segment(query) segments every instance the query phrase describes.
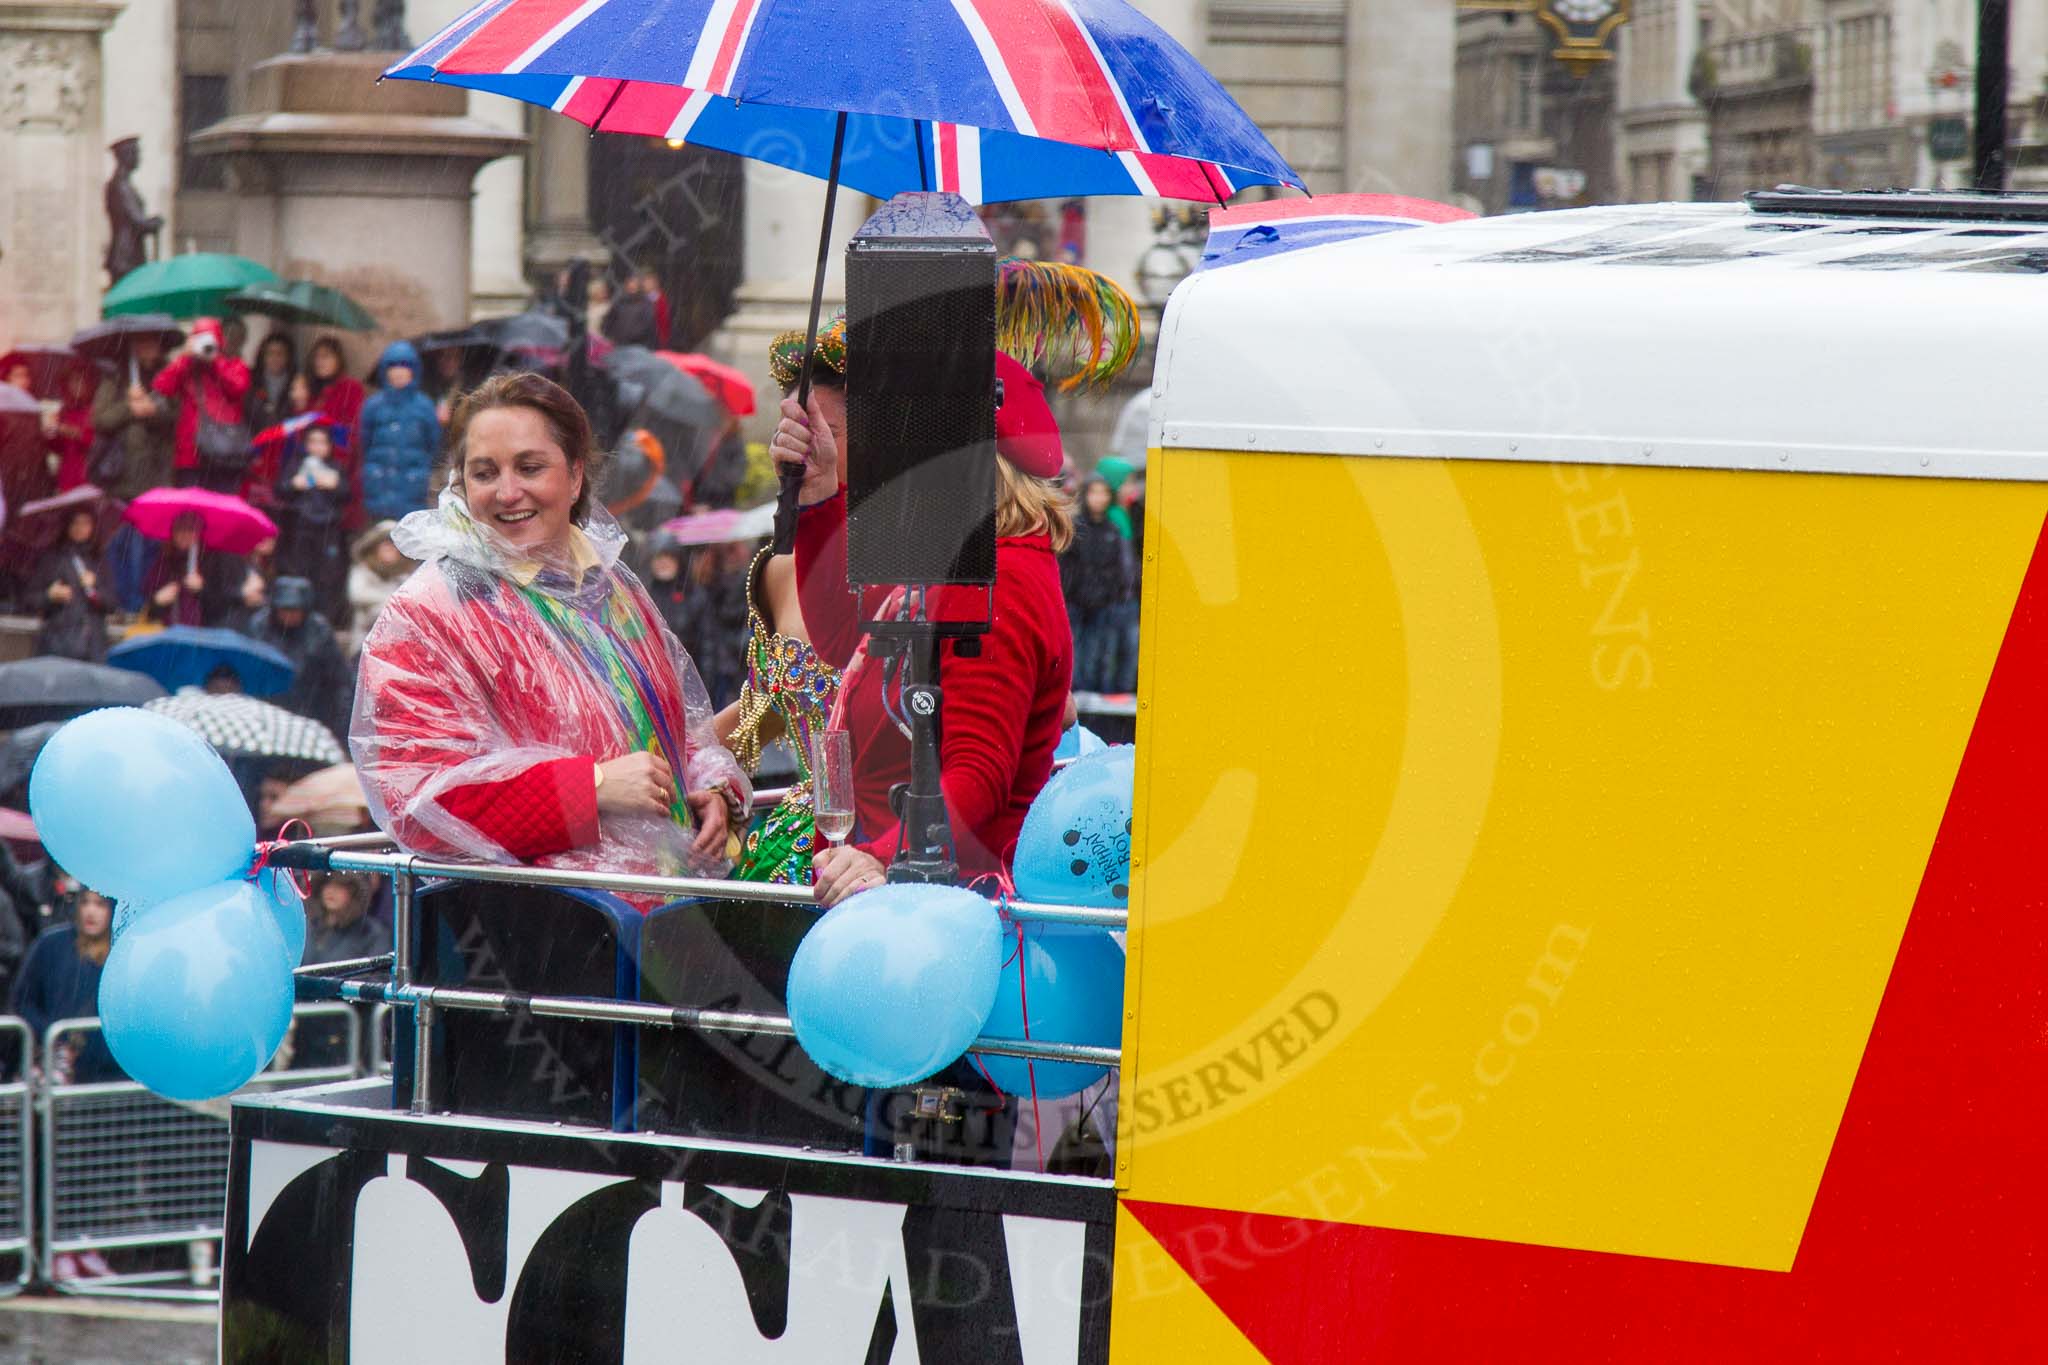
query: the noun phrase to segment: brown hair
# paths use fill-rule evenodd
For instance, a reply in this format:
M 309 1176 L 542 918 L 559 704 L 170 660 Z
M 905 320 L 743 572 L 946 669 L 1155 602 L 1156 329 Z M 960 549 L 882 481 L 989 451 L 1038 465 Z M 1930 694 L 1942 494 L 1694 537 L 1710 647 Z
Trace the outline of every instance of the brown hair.
M 1058 484 L 1023 473 L 1005 459 L 996 459 L 999 474 L 996 527 L 998 536 L 1011 537 L 1043 532 L 1049 536 L 1055 553 L 1065 552 L 1073 538 L 1072 503 L 1068 494 Z
M 582 467 L 583 485 L 571 509 L 572 520 L 581 525 L 589 512 L 604 457 L 595 446 L 589 418 L 578 402 L 562 387 L 534 372 L 510 372 L 492 375 L 458 401 L 445 434 L 442 454 L 430 481 L 430 489 L 438 489 L 452 480 L 459 480 L 469 423 L 480 413 L 498 408 L 521 407 L 536 411 L 547 425 L 551 438 L 563 450 L 572 467 Z

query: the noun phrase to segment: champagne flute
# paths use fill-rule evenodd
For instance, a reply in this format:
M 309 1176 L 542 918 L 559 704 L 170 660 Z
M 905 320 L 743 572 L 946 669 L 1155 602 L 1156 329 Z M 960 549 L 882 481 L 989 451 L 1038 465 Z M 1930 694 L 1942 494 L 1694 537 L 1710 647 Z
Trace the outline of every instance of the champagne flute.
M 811 760 L 812 803 L 816 830 L 837 849 L 849 837 L 856 819 L 850 734 L 844 730 L 828 729 L 819 732 L 813 737 Z

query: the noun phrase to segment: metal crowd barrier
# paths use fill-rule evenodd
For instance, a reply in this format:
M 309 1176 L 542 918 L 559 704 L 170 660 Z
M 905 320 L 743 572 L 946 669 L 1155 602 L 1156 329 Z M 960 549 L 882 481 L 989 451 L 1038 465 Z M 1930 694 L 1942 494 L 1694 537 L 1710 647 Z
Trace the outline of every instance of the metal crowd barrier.
M 34 1035 L 27 1022 L 17 1017 L 0 1017 L 0 1048 L 10 1064 L 5 1074 L 12 1077 L 0 1084 L 0 1258 L 12 1257 L 16 1267 L 13 1277 L 0 1286 L 0 1294 L 16 1294 L 32 1280 L 35 1268 L 33 1244 L 34 1215 L 33 1108 L 32 1090 Z
M 391 957 L 306 965 L 297 969 L 302 996 L 396 1006 L 411 1013 L 414 1059 L 410 1113 L 428 1114 L 433 1090 L 431 1034 L 438 1009 L 544 1016 L 575 1021 L 689 1029 L 745 1035 L 792 1036 L 795 1029 L 786 1015 L 684 1008 L 581 996 L 549 996 L 415 984 L 413 977 L 412 946 L 415 887 L 420 878 L 598 890 L 666 898 L 813 904 L 812 888 L 732 880 L 592 872 L 538 867 L 444 862 L 400 851 L 386 834 L 372 833 L 291 842 L 271 848 L 270 864 L 296 870 L 370 873 L 390 877 L 393 888 L 394 953 Z M 983 1036 L 970 1045 L 968 1052 L 1118 1068 L 1121 1049 Z M 1128 915 L 1122 910 L 1011 902 L 1004 909 L 1016 920 L 1125 929 Z M 389 982 L 353 979 L 388 966 Z
M 230 1142 L 227 1100 L 189 1104 L 163 1099 L 130 1079 L 46 1082 L 40 1095 L 40 1234 L 35 1254 L 44 1280 L 65 1293 L 208 1301 L 217 1298 L 217 1244 L 223 1233 Z M 271 1087 L 347 1079 L 360 1074 L 362 1051 L 355 1013 L 348 1005 L 317 1003 L 295 1007 L 291 1049 L 303 1055 L 320 1025 L 336 1025 L 340 1056 L 301 1066 L 285 1050 L 252 1084 Z M 125 1248 L 188 1247 L 187 1264 L 107 1274 L 58 1274 L 58 1258 Z M 99 1020 L 82 1018 L 57 1021 L 46 1032 L 43 1058 L 55 1058 L 65 1049 L 79 1062 L 91 1055 Z

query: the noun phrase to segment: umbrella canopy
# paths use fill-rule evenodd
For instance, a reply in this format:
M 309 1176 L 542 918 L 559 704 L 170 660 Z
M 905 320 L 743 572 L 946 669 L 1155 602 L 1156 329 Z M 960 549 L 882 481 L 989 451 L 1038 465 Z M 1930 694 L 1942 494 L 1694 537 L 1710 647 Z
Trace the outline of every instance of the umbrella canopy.
M 64 492 L 25 503 L 14 510 L 13 516 L 16 521 L 23 521 L 42 515 L 64 511 L 74 508 L 96 508 L 105 496 L 102 489 L 90 483 L 77 486 Z
M 225 297 L 226 308 L 234 312 L 269 316 L 288 323 L 331 326 L 354 331 L 373 331 L 379 324 L 368 312 L 342 291 L 306 280 L 293 280 L 277 284 L 259 285 L 238 290 Z
M 0 357 L 0 377 L 4 377 L 18 365 L 26 365 L 30 371 L 29 391 L 37 398 L 53 399 L 61 397 L 61 385 L 66 375 L 75 370 L 90 368 L 90 363 L 69 347 L 61 345 L 31 345 L 17 347 Z
M 481 320 L 473 325 L 473 330 L 499 351 L 551 368 L 562 364 L 569 344 L 569 322 L 562 316 L 542 308 L 531 308 L 519 314 L 498 318 Z
M 185 335 L 168 313 L 147 312 L 110 318 L 82 329 L 71 338 L 70 347 L 76 353 L 101 362 L 115 364 L 125 359 L 133 342 L 139 337 L 149 335 L 157 337 L 167 352 L 183 343 Z
M 744 417 L 754 414 L 757 406 L 753 385 L 744 372 L 700 354 L 657 351 L 656 355 L 697 380 L 735 417 Z
M 772 533 L 775 507 L 771 503 L 748 509 L 721 509 L 673 519 L 663 524 L 661 530 L 681 545 L 708 545 L 760 539 Z
M 317 425 L 330 431 L 336 446 L 347 446 L 351 429 L 348 424 L 334 422 L 323 412 L 316 410 L 300 414 L 255 433 L 251 439 L 251 450 L 256 450 L 266 445 L 279 443 L 290 439 Z
M 290 687 L 297 669 L 289 657 L 273 647 L 227 629 L 175 626 L 126 639 L 109 649 L 108 665 L 153 679 L 164 690 L 202 686 L 219 667 L 230 667 L 237 675 L 245 692 L 253 696 L 277 695 Z
M 50 656 L 43 656 L 0 665 L 0 729 L 17 729 L 48 721 L 62 721 L 101 707 L 141 704 L 164 695 L 164 689 L 151 679 L 126 670 Z
M 194 689 L 149 702 L 146 708 L 182 723 L 206 739 L 225 759 L 264 758 L 304 761 L 332 765 L 346 761 L 346 754 L 332 732 L 318 722 L 249 696 L 234 694 L 208 694 Z
M 1139 194 L 1222 202 L 1238 189 L 1258 184 L 1301 187 L 1303 182 L 1214 77 L 1158 26 L 1121 0 L 904 0 L 881 7 L 870 0 L 672 0 L 653 21 L 646 0 L 597 0 L 572 7 L 555 0 L 484 0 L 385 73 L 500 93 L 558 111 L 597 130 L 649 135 L 725 150 L 820 176 L 827 175 L 839 114 L 845 113 L 843 183 L 885 199 L 905 189 L 949 190 L 976 202 L 1105 194 Z
M 225 311 L 226 296 L 247 286 L 280 283 L 278 276 L 266 266 L 247 258 L 223 253 L 191 253 L 146 263 L 128 273 L 107 292 L 102 303 L 103 316 L 158 313 L 183 318 L 218 315 Z
M 32 818 L 25 812 L 9 809 L 0 809 L 0 839 L 18 842 L 34 842 L 40 839 Z
M 47 721 L 12 730 L 0 744 L 0 792 L 5 792 L 26 781 L 42 748 L 61 726 L 62 722 Z
M 127 508 L 125 516 L 144 535 L 157 540 L 169 540 L 175 522 L 187 514 L 199 516 L 203 524 L 201 540 L 205 548 L 245 555 L 279 532 L 272 519 L 240 498 L 190 487 L 151 489 L 137 497 Z
M 306 819 L 318 824 L 324 819 L 346 819 L 367 812 L 368 804 L 356 769 L 351 763 L 342 762 L 318 771 L 292 784 L 273 802 L 272 813 L 278 819 Z
M 626 428 L 643 427 L 654 435 L 666 452 L 666 472 L 670 478 L 694 478 L 706 439 L 726 422 L 726 409 L 701 383 L 652 351 L 641 347 L 615 347 L 605 359 L 604 368 L 619 385 L 620 408 L 629 413 Z
M 42 410 L 39 402 L 29 392 L 0 381 L 0 416 L 15 415 L 40 417 Z

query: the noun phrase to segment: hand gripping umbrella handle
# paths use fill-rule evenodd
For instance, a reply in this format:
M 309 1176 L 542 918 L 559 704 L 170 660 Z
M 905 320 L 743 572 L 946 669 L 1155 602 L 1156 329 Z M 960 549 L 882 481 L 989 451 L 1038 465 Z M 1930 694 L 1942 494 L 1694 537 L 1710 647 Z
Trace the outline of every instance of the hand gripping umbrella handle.
M 848 116 L 842 111 L 837 116 L 826 198 L 822 220 L 803 359 L 796 396 L 800 408 L 808 411 L 816 343 Z M 784 466 L 779 472 L 779 485 L 774 527 L 773 552 L 778 555 L 792 554 L 797 520 L 797 500 L 804 475 L 802 469 Z

